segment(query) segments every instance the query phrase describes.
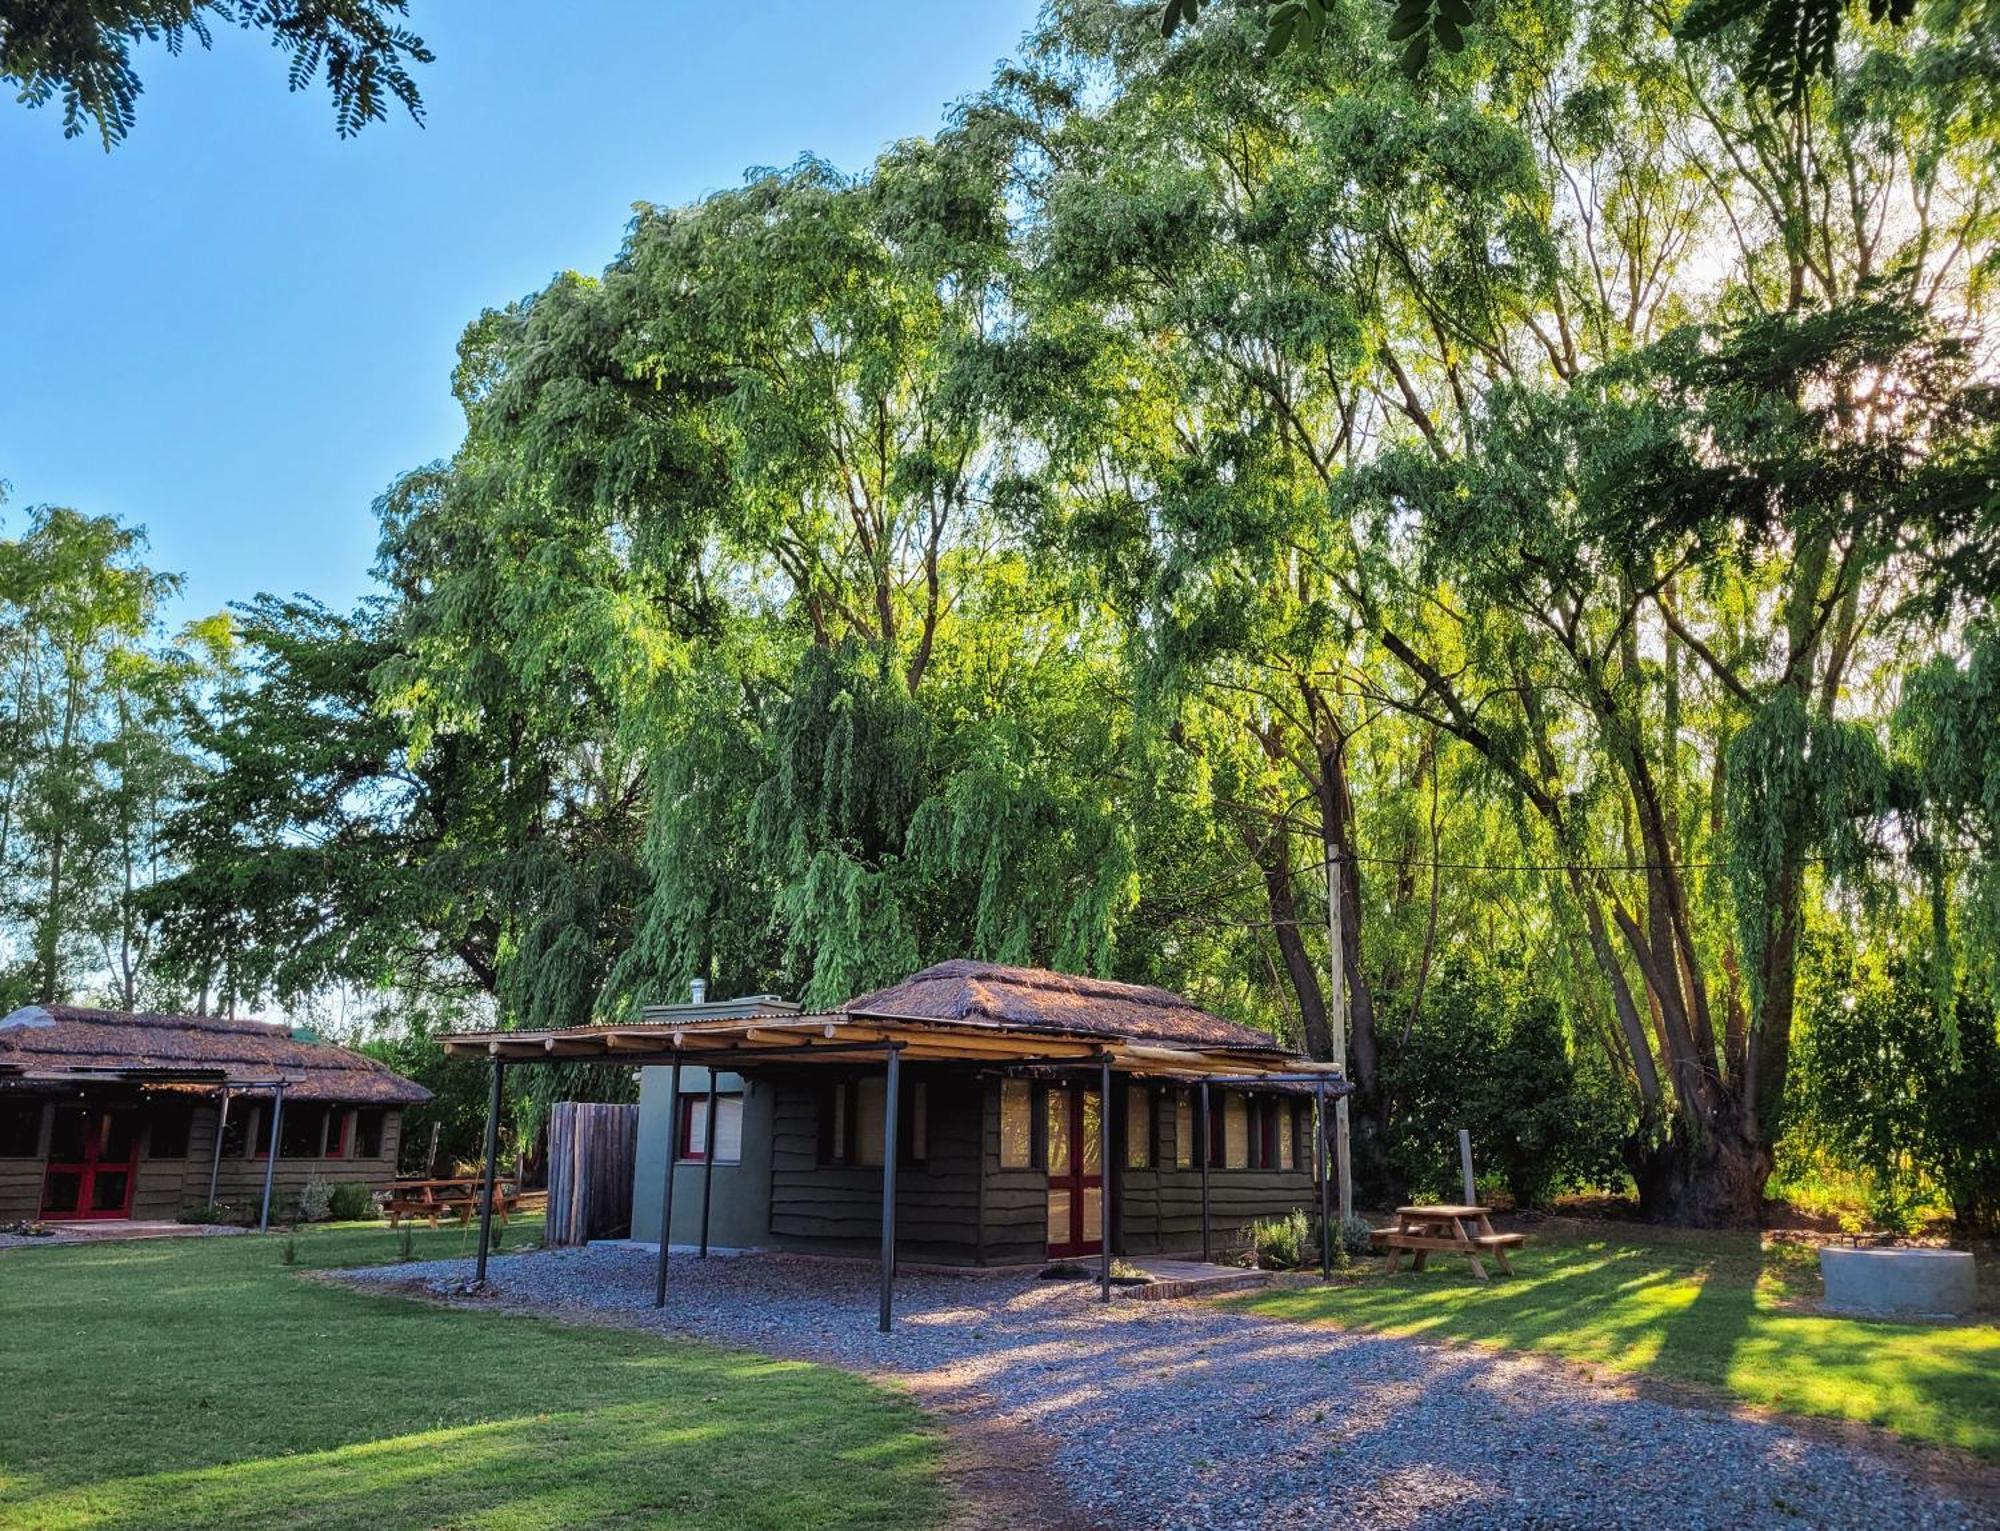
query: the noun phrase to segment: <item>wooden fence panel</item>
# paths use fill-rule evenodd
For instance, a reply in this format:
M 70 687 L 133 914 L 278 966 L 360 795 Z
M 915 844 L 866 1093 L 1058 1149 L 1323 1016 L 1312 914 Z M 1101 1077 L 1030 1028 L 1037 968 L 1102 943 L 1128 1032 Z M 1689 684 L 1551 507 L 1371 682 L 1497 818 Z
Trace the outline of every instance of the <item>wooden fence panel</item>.
M 559 1103 L 553 1106 L 548 1135 L 548 1204 L 546 1238 L 551 1245 L 579 1245 L 595 1238 L 621 1237 L 629 1233 L 639 1117 L 638 1105 L 591 1103 Z

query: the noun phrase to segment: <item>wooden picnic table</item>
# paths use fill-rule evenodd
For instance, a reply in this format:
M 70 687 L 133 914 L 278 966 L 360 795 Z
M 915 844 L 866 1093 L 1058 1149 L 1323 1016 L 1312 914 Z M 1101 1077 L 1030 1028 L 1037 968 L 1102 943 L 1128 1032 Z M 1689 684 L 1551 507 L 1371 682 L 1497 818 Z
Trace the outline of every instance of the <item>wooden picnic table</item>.
M 477 1177 L 463 1178 L 397 1180 L 391 1190 L 385 1208 L 391 1227 L 398 1226 L 403 1218 L 423 1218 L 434 1228 L 444 1216 L 455 1216 L 462 1226 L 467 1225 L 483 1199 L 484 1179 Z M 509 1213 L 518 1205 L 519 1197 L 510 1180 L 497 1180 L 493 1211 L 504 1227 Z
M 1439 1204 L 1398 1207 L 1396 1228 L 1387 1232 L 1384 1242 L 1390 1254 L 1390 1269 L 1396 1269 L 1405 1250 L 1413 1255 L 1412 1270 L 1425 1270 L 1428 1255 L 1434 1251 L 1464 1254 L 1475 1277 L 1488 1280 L 1481 1254 L 1491 1254 L 1504 1274 L 1513 1274 L 1506 1250 L 1526 1244 L 1526 1234 L 1496 1232 L 1491 1225 L 1489 1207 L 1460 1204 Z

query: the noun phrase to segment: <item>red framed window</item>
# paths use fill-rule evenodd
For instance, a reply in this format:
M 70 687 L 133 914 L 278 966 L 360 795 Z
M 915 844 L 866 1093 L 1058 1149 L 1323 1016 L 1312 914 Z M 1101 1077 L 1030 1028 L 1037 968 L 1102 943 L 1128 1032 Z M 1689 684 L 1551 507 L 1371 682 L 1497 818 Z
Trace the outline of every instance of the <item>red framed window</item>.
M 351 1136 L 352 1113 L 341 1107 L 334 1107 L 329 1109 L 323 1158 L 334 1159 L 347 1157 Z

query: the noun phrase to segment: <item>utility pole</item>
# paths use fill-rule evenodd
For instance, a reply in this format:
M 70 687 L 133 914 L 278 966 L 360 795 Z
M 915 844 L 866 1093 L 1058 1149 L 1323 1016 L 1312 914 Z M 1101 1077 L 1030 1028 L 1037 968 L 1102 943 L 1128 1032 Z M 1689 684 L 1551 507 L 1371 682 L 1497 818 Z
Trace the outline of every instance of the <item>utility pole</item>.
M 1344 951 L 1338 858 L 1338 853 L 1332 838 L 1333 826 L 1327 825 L 1327 854 L 1326 867 L 1329 939 L 1330 1021 L 1334 1059 L 1345 1079 L 1347 1055 L 1347 1001 L 1344 974 Z M 1335 1155 L 1340 1216 L 1344 1220 L 1353 1215 L 1349 1130 L 1349 1096 L 1344 1091 L 1334 1104 Z

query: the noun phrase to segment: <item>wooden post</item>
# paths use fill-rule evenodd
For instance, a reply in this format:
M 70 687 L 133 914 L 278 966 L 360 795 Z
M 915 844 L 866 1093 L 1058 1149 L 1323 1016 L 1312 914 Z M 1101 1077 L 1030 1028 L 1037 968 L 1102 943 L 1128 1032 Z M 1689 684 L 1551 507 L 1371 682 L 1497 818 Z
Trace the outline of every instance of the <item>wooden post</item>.
M 1464 1204 L 1474 1206 L 1477 1202 L 1476 1182 L 1474 1174 L 1469 1131 L 1460 1128 L 1457 1134 L 1461 1164 Z
M 900 1046 L 891 1045 L 887 1053 L 884 1109 L 881 1255 L 878 1329 L 885 1334 L 892 1330 L 892 1300 L 895 1265 L 895 1204 Z
M 671 1237 L 671 1220 L 678 1139 L 681 1063 L 681 1052 L 676 1048 L 670 1075 L 660 1220 L 660 1245 L 656 1274 L 655 1308 L 663 1307 L 666 1295 Z
M 1112 1203 L 1113 1173 L 1111 1118 L 1112 1065 L 1110 1052 L 1101 1053 L 1099 1130 L 1100 1142 L 1100 1268 L 1101 1302 L 1108 1304 L 1111 1298 L 1112 1233 Z
M 484 1192 L 480 1208 L 480 1227 L 476 1259 L 475 1282 L 482 1285 L 486 1279 L 497 1168 L 499 1120 L 502 1107 L 504 1065 L 496 1055 L 493 1060 L 488 1119 L 485 1131 L 483 1160 L 484 1168 Z
M 1210 1118 L 1210 1099 L 1208 1082 L 1204 1079 L 1200 1085 L 1200 1117 L 1199 1140 L 1196 1147 L 1200 1169 L 1201 1215 L 1201 1246 L 1203 1263 L 1208 1263 L 1212 1260 L 1209 1181 L 1209 1167 L 1212 1130 Z
M 1321 1234 L 1321 1272 L 1323 1281 L 1330 1280 L 1332 1239 L 1330 1197 L 1331 1182 L 1327 1172 L 1326 1112 L 1325 1081 L 1321 1079 L 1315 1082 L 1316 1100 L 1315 1123 L 1315 1168 L 1318 1181 Z
M 275 1170 L 279 1156 L 280 1130 L 284 1099 L 284 1083 L 281 1079 L 274 1085 L 272 1117 L 267 1148 L 267 1160 L 260 1217 L 259 1233 L 268 1232 Z
M 706 1121 L 704 1137 L 704 1163 L 699 1258 L 706 1259 L 709 1253 L 710 1221 L 713 1172 L 716 1155 L 718 1092 L 719 1072 L 712 1064 L 708 1071 L 708 1087 L 706 1101 Z
M 1347 1064 L 1347 1000 L 1344 970 L 1344 941 L 1337 851 L 1333 849 L 1334 824 L 1325 826 L 1329 851 L 1326 867 L 1330 949 L 1330 1017 L 1334 1060 L 1345 1079 Z M 1335 1128 L 1334 1154 L 1338 1180 L 1340 1213 L 1343 1220 L 1353 1213 L 1349 1136 L 1349 1096 L 1344 1093 L 1334 1102 Z
M 230 1090 L 226 1086 L 221 1090 L 218 1120 L 215 1130 L 211 1171 L 207 1200 L 207 1205 L 212 1209 L 216 1202 L 219 1177 L 219 1167 L 223 1140 L 228 1118 Z

